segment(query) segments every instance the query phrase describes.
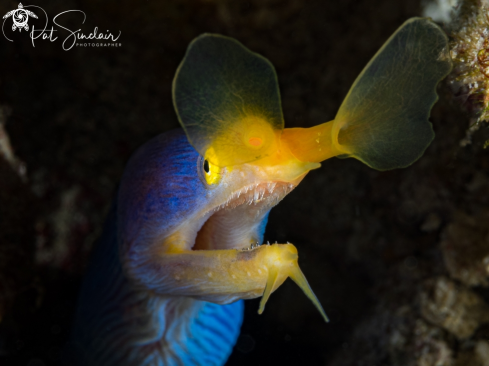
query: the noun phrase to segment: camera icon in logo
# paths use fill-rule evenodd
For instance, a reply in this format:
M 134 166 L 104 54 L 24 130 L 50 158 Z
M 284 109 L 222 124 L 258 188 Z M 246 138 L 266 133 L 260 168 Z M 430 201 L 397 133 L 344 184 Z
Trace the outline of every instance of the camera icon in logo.
M 14 31 L 19 28 L 19 33 L 24 28 L 27 32 L 29 29 L 28 22 L 29 16 L 37 19 L 38 17 L 32 12 L 28 10 L 24 9 L 22 3 L 19 3 L 18 8 L 9 12 L 3 16 L 3 19 L 6 19 L 12 16 L 13 22 L 12 30 Z

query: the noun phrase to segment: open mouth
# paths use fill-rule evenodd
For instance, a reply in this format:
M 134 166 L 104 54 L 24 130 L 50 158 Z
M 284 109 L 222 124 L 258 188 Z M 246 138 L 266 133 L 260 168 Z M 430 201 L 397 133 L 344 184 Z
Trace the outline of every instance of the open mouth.
M 299 184 L 305 174 L 291 182 L 273 181 L 249 185 L 231 193 L 227 198 L 203 214 L 196 220 L 191 220 L 192 225 L 181 227 L 177 237 L 180 244 L 182 239 L 190 250 L 170 252 L 160 258 L 164 261 L 159 265 L 165 273 L 165 290 L 174 295 L 190 296 L 198 300 L 207 301 L 219 304 L 228 304 L 239 299 L 249 299 L 262 296 L 258 313 L 262 313 L 271 294 L 289 277 L 300 287 L 320 312 L 325 321 L 329 320 L 299 267 L 297 248 L 292 244 L 261 245 L 269 211 Z
M 257 184 L 247 186 L 231 194 L 226 201 L 211 210 L 205 215 L 206 219 L 197 234 L 193 250 L 243 249 L 251 248 L 249 247 L 261 244 L 262 237 L 264 228 L 266 224 L 266 217 L 270 209 L 276 205 L 289 193 L 297 186 L 291 183 L 273 181 Z

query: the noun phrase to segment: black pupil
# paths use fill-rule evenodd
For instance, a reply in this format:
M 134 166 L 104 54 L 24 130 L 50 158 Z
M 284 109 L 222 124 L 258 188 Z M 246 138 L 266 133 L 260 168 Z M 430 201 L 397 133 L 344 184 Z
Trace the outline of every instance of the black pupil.
M 209 167 L 209 163 L 206 159 L 204 162 L 204 171 L 207 173 L 209 173 L 210 169 Z

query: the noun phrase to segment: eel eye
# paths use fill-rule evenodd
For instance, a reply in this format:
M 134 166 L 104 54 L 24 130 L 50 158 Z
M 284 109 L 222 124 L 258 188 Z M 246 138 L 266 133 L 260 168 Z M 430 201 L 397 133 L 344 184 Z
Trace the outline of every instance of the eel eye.
M 219 166 L 214 165 L 207 159 L 201 157 L 199 160 L 199 170 L 202 181 L 208 185 L 214 187 L 218 185 L 222 177 L 222 170 Z

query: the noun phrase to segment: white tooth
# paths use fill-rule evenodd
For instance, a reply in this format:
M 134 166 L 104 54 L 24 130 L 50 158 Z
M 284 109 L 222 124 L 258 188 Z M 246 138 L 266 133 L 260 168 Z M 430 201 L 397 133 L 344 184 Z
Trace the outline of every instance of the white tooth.
M 255 190 L 254 195 L 254 199 L 255 203 L 259 198 L 259 194 L 260 195 L 259 191 Z
M 269 183 L 268 186 L 268 190 L 270 194 L 272 194 L 275 188 L 276 184 L 276 182 L 271 182 L 273 183 Z

